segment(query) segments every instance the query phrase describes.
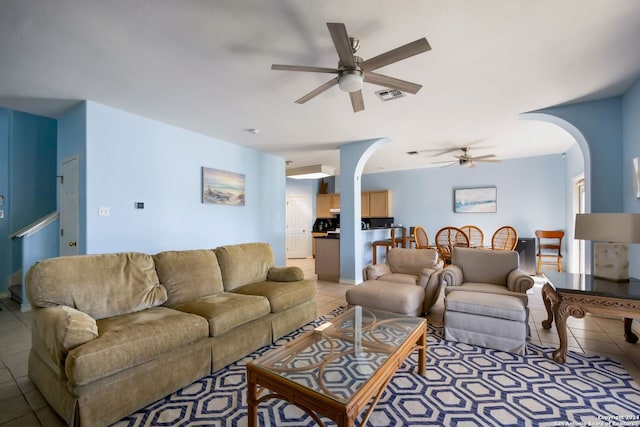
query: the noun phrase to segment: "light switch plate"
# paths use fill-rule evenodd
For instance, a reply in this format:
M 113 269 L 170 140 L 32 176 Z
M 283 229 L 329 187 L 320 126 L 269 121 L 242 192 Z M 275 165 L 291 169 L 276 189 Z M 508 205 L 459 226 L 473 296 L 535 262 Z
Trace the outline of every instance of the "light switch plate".
M 109 216 L 110 212 L 110 211 L 109 207 L 99 207 L 99 210 L 98 215 L 101 216 Z
M 0 210 L 0 219 L 4 218 L 4 210 Z

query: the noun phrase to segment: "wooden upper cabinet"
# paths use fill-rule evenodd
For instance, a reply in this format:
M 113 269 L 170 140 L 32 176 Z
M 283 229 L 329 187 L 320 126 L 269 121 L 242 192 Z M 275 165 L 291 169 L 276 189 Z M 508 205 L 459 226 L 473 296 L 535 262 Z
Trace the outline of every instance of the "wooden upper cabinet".
M 388 217 L 392 216 L 391 205 L 391 192 L 388 190 L 380 190 L 382 191 L 377 191 L 362 193 L 362 208 L 361 206 L 362 217 Z
M 361 193 L 361 217 L 366 218 L 366 217 L 370 217 L 370 193 L 364 192 L 365 193 Z
M 340 208 L 340 194 L 336 193 L 331 194 L 318 194 L 316 200 L 316 218 L 333 218 L 334 214 L 330 212 L 330 209 Z

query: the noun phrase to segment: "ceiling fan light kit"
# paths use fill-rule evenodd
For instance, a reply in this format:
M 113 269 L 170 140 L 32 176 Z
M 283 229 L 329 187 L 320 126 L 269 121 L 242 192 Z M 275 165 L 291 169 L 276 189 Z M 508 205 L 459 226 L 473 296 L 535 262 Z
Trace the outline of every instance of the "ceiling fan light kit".
M 408 93 L 416 94 L 422 86 L 418 84 L 372 72 L 377 69 L 427 51 L 431 48 L 425 37 L 391 50 L 364 61 L 359 57 L 355 55 L 360 45 L 360 41 L 356 38 L 348 36 L 345 25 L 341 23 L 326 23 L 339 58 L 338 67 L 334 68 L 307 66 L 273 64 L 271 70 L 312 72 L 337 74 L 337 76 L 295 101 L 301 105 L 336 85 L 343 91 L 349 93 L 354 113 L 365 109 L 362 94 L 362 87 L 365 82 Z
M 345 92 L 356 92 L 362 89 L 364 81 L 363 74 L 360 70 L 354 69 L 352 70 L 344 70 L 341 74 L 339 78 L 338 84 L 340 89 Z

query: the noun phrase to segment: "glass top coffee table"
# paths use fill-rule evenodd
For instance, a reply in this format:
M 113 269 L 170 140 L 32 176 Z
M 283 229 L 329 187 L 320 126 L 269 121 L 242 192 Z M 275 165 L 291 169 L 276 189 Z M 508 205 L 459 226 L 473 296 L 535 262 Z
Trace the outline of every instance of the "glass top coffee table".
M 248 426 L 257 426 L 257 408 L 259 403 L 271 398 L 283 399 L 297 406 L 311 416 L 319 425 L 324 426 L 320 414 L 336 422 L 338 426 L 353 426 L 356 418 L 368 404 L 369 408 L 360 425 L 364 426 L 387 385 L 399 367 L 414 350 L 418 350 L 418 373 L 425 376 L 427 323 L 425 318 L 405 316 L 356 306 L 288 343 L 270 351 L 256 360 L 247 364 L 247 384 Z

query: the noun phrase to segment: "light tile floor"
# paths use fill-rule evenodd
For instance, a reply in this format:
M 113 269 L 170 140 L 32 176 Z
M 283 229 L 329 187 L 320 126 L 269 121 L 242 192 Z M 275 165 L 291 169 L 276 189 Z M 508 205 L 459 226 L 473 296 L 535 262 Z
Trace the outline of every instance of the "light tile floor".
M 27 365 L 28 355 L 31 344 L 31 312 L 20 312 L 17 304 L 9 299 L 0 299 L 0 380 L 0 427 L 29 427 L 34 426 L 55 427 L 65 425 L 51 409 L 27 377 Z M 568 331 L 570 350 L 590 354 L 597 354 L 620 361 L 640 385 L 640 344 L 629 344 L 624 341 L 622 320 L 616 319 L 608 319 L 588 315 L 582 319 L 569 318 Z M 556 347 L 559 341 L 554 327 L 550 330 L 544 330 L 540 324 L 547 316 L 540 294 L 541 285 L 537 285 L 530 297 L 531 325 L 532 343 L 548 347 Z M 351 286 L 332 282 L 317 281 L 317 311 L 320 316 L 346 304 L 345 293 Z M 316 279 L 314 259 L 289 259 L 286 264 L 299 266 L 303 269 L 306 278 Z M 431 323 L 437 325 L 442 324 L 443 314 L 443 301 L 441 297 L 428 316 Z

